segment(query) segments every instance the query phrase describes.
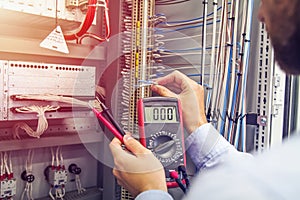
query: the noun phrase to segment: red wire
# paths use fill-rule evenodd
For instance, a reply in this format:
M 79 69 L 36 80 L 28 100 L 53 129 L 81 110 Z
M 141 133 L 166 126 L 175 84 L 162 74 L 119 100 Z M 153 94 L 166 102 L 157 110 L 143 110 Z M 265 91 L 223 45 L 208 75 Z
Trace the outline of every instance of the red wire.
M 75 33 L 69 34 L 64 34 L 65 40 L 75 40 L 79 38 L 86 33 L 92 24 L 93 21 L 95 16 L 96 10 L 96 8 L 97 0 L 89 0 L 88 3 L 88 8 L 86 16 L 84 20 L 79 28 L 79 30 Z
M 104 15 L 106 20 L 107 21 L 106 26 L 106 34 L 107 32 L 106 38 L 107 40 L 110 36 L 110 26 L 109 28 L 110 24 L 109 25 L 110 21 L 109 13 L 108 12 L 107 17 L 109 19 L 106 19 L 106 15 Z M 109 5 L 109 0 L 106 0 L 107 9 L 106 7 L 107 10 Z M 106 10 L 105 12 L 107 12 Z

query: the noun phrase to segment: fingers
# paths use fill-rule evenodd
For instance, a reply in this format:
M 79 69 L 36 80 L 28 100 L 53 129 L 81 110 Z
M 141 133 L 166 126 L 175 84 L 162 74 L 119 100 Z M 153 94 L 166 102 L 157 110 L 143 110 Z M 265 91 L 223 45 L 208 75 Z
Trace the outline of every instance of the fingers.
M 157 78 L 155 81 L 160 85 L 164 85 L 172 83 L 176 83 L 180 85 L 181 85 L 183 78 L 184 80 L 186 76 L 178 71 L 173 71 L 173 72 L 161 78 Z
M 162 96 L 167 97 L 175 97 L 176 99 L 177 95 L 171 91 L 167 88 L 163 86 L 159 85 L 152 85 L 151 89 L 155 92 Z
M 120 140 L 116 138 L 114 138 L 109 145 L 111 151 L 113 156 L 113 157 L 117 158 L 116 157 L 120 156 L 120 152 L 124 151 L 122 148 L 121 144 L 122 146 L 122 144 Z
M 144 147 L 139 141 L 135 140 L 132 136 L 128 135 L 125 135 L 124 138 L 124 143 L 127 149 L 135 155 L 137 156 L 141 154 L 149 153 L 149 150 Z
M 124 143 L 126 147 L 127 151 L 122 148 L 122 144 L 119 139 L 115 138 L 113 139 L 109 145 L 110 149 L 115 160 L 130 159 L 133 155 L 138 157 L 140 155 L 146 154 L 150 154 L 151 152 L 146 148 L 138 141 L 134 139 L 131 135 L 127 134 L 124 137 Z

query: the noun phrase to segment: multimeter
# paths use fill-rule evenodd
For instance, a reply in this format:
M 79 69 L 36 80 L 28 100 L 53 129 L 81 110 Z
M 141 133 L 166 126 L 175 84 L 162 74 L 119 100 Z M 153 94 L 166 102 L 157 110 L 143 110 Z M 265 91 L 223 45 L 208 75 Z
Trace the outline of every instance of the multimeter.
M 186 166 L 186 160 L 184 144 L 184 132 L 182 120 L 182 113 L 180 101 L 176 98 L 166 97 L 150 97 L 146 98 L 143 98 L 138 101 L 138 119 L 140 139 L 141 144 L 153 152 L 153 153 L 158 159 L 162 164 L 165 169 L 166 173 L 166 179 L 168 187 L 175 187 L 178 185 L 174 184 L 174 180 L 170 177 L 169 172 L 172 170 L 177 169 L 178 166 Z

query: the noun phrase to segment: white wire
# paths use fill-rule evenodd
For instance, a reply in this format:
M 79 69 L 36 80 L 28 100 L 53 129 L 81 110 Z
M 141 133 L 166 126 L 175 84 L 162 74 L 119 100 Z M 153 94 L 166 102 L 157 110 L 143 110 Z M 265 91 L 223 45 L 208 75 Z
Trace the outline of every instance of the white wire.
M 61 147 L 57 147 L 56 152 L 56 165 L 57 167 L 60 166 L 59 155 L 59 148 Z
M 50 198 L 53 200 L 55 200 L 55 198 L 52 193 L 52 191 L 53 187 L 50 187 L 49 194 Z
M 55 160 L 54 151 L 52 147 L 50 148 L 51 152 L 51 156 L 52 160 L 51 163 L 51 167 L 55 166 L 55 162 L 54 164 Z
M 55 191 L 56 198 L 61 198 L 59 199 L 63 200 L 63 198 L 65 194 L 65 189 L 63 188 L 56 188 Z
M 199 35 L 185 36 L 174 38 L 174 37 L 166 39 L 156 39 L 157 42 L 163 42 L 172 41 L 176 41 L 186 39 L 197 38 L 201 38 L 202 36 L 202 34 L 197 34 Z M 213 35 L 212 33 L 208 33 L 207 36 L 212 35 Z M 164 38 L 164 36 L 161 37 Z
M 11 173 L 7 162 L 8 162 L 8 156 L 6 151 L 4 154 L 4 164 L 6 172 L 8 175 Z
M 32 194 L 33 188 L 33 184 L 28 182 L 26 182 L 24 189 L 21 196 L 21 200 L 24 200 L 25 196 L 25 193 L 28 200 L 32 200 L 34 199 Z M 31 148 L 28 152 L 28 154 L 25 166 L 26 174 L 26 175 L 31 174 L 32 174 L 32 164 L 34 152 L 33 148 L 32 150 Z
M 72 97 L 67 97 L 58 95 L 48 94 L 23 94 L 21 95 L 16 95 L 15 97 L 16 99 L 31 100 L 51 101 L 53 101 L 65 103 L 71 104 L 78 105 L 86 107 L 90 107 L 89 106 L 88 102 L 82 101 Z
M 213 33 L 212 40 L 212 47 L 211 54 L 210 65 L 211 63 L 210 69 L 210 73 L 209 84 L 213 89 L 215 82 L 215 77 L 216 79 L 215 72 L 215 61 L 216 57 L 215 50 L 214 46 L 216 46 L 217 21 L 217 10 L 218 0 L 214 0 L 213 3 L 213 26 L 212 35 Z M 209 101 L 207 101 L 206 109 L 210 108 L 211 110 L 211 99 L 213 98 L 212 96 L 214 95 L 213 91 L 209 91 L 211 92 L 211 98 L 209 98 Z
M 60 164 L 63 168 L 64 165 L 62 151 L 62 147 L 59 147 L 59 152 L 60 160 Z
M 1 152 L 0 151 L 1 155 L 1 167 L 0 165 L 1 170 L 1 174 L 0 175 L 3 176 L 5 172 L 4 161 L 4 155 L 3 154 L 5 153 Z
M 9 164 L 9 168 L 11 175 L 13 173 L 12 160 L 11 156 L 11 152 L 9 152 L 8 156 L 9 162 L 8 160 Z
M 14 109 L 18 112 L 23 113 L 37 113 L 38 120 L 38 124 L 36 130 L 34 131 L 29 125 L 24 122 L 20 122 L 16 123 L 13 127 L 13 130 L 14 138 L 16 138 L 20 139 L 19 133 L 18 132 L 19 128 L 23 129 L 29 136 L 37 138 L 41 138 L 39 137 L 47 130 L 48 126 L 48 122 L 46 118 L 45 113 L 47 111 L 54 111 L 60 108 L 59 106 L 49 106 L 51 105 L 43 106 L 39 106 L 34 105 L 30 106 L 26 106 Z
M 104 7 L 105 15 L 107 30 L 106 36 L 105 38 L 107 41 L 110 34 L 110 23 L 108 9 L 109 11 L 107 4 L 105 0 L 98 0 L 98 2 L 104 3 L 102 4 L 97 3 L 97 6 Z
M 86 191 L 86 189 L 82 187 L 79 175 L 77 173 L 75 176 L 76 189 L 77 187 L 78 194 L 80 194 Z

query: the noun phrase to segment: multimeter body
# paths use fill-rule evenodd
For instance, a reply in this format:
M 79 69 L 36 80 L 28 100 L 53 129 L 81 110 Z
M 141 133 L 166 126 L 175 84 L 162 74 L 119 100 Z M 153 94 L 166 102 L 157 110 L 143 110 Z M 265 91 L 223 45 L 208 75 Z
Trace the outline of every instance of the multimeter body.
M 184 144 L 184 132 L 182 120 L 182 116 L 181 105 L 178 99 L 174 98 L 164 97 L 151 97 L 147 98 L 143 98 L 138 101 L 138 116 L 140 139 L 141 144 L 153 152 L 153 153 L 158 159 L 162 164 L 166 172 L 166 179 L 168 187 L 177 187 L 177 185 L 171 177 L 170 178 L 169 172 L 178 168 L 178 166 L 186 166 L 186 160 Z

